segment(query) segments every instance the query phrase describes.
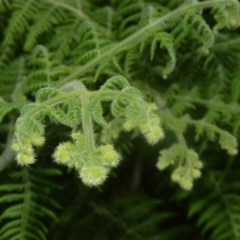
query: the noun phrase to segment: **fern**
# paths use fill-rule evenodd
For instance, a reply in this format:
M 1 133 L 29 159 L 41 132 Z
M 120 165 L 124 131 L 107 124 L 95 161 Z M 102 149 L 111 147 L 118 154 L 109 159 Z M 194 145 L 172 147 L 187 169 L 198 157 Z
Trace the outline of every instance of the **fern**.
M 11 104 L 6 102 L 5 101 L 0 99 L 0 122 L 1 122 L 4 116 L 14 109 L 14 105 Z
M 158 117 L 152 112 L 155 108 L 145 102 L 140 92 L 134 88 L 130 87 L 126 79 L 120 76 L 115 76 L 107 81 L 98 92 L 88 92 L 84 85 L 79 83 L 78 89 L 66 93 L 49 88 L 42 88 L 36 94 L 36 103 L 26 105 L 21 112 L 22 116 L 17 120 L 15 136 L 13 147 L 17 154 L 17 160 L 20 165 L 27 165 L 35 162 L 33 146 L 41 146 L 44 142 L 44 115 L 39 116 L 40 113 L 52 116 L 60 122 L 71 127 L 73 131 L 72 136 L 74 143 L 67 142 L 59 145 L 54 155 L 56 162 L 76 168 L 80 172 L 80 176 L 85 183 L 93 186 L 101 184 L 105 179 L 108 172 L 108 167 L 115 166 L 119 160 L 118 154 L 111 145 L 95 147 L 94 131 L 92 124 L 93 119 L 98 123 L 105 122 L 101 105 L 101 101 L 112 101 L 111 107 L 111 111 L 114 117 L 122 119 L 125 123 L 124 127 L 127 131 L 138 126 L 150 144 L 156 143 L 163 136 L 159 123 Z M 139 105 L 137 119 L 135 113 L 131 113 L 137 105 Z M 78 130 L 80 124 L 83 134 L 83 136 Z M 127 107 L 130 101 L 135 105 Z M 78 149 L 79 143 L 82 147 Z M 68 97 L 69 101 L 65 101 Z M 61 104 L 64 100 L 65 104 Z M 125 101 L 127 97 L 129 100 Z
M 7 28 L 5 33 L 5 37 L 0 47 L 1 52 L 0 61 L 1 68 L 13 53 L 14 48 L 12 46 L 17 45 L 16 35 L 18 35 L 18 38 L 21 38 L 29 25 L 29 22 L 36 12 L 37 7 L 37 3 L 31 0 L 27 1 L 26 4 L 22 4 L 22 0 L 17 0 L 11 5 L 14 10 L 15 10 L 13 15 L 12 16 L 9 21 L 9 24 Z
M 29 51 L 33 49 L 37 42 L 37 38 L 39 38 L 44 32 L 48 32 L 53 29 L 54 25 L 63 21 L 64 19 L 64 14 L 57 9 L 56 10 L 53 6 L 51 9 L 48 5 L 42 6 L 41 7 L 41 11 L 37 12 L 39 13 L 35 15 L 34 23 L 35 22 L 30 28 L 28 33 L 26 37 L 26 41 L 24 46 L 24 50 Z M 37 20 L 41 19 L 41 21 Z
M 161 200 L 149 197 L 143 194 L 132 195 L 124 197 L 120 199 L 115 198 L 105 206 L 103 203 L 96 202 L 87 204 L 86 207 L 90 207 L 91 210 L 86 217 L 80 220 L 76 219 L 79 224 L 70 224 L 70 222 L 64 222 L 64 216 L 68 216 L 72 211 L 70 211 L 71 207 L 65 211 L 60 225 L 64 227 L 68 226 L 72 229 L 68 239 L 76 239 L 79 233 L 83 232 L 86 237 L 90 236 L 89 234 L 91 226 L 92 225 L 98 224 L 99 228 L 91 236 L 92 239 L 104 239 L 113 236 L 117 236 L 121 239 L 143 239 L 147 238 L 152 240 L 161 238 L 162 239 L 173 239 L 180 233 L 184 233 L 184 226 L 177 228 L 175 233 L 169 233 L 169 229 L 163 227 L 163 223 L 166 222 L 176 221 L 178 218 L 177 214 L 167 209 L 161 212 L 157 210 L 166 207 Z M 64 230 L 56 234 L 57 235 L 55 239 L 64 239 L 65 236 Z M 77 218 L 77 213 L 70 217 L 72 218 Z M 155 235 L 153 229 L 157 230 Z M 162 226 L 161 232 L 158 230 Z M 83 214 L 81 210 L 79 214 Z M 83 231 L 87 229 L 87 231 Z
M 189 214 L 189 218 L 198 215 L 204 208 L 204 213 L 198 216 L 197 224 L 202 228 L 203 233 L 211 232 L 210 237 L 211 240 L 218 239 L 239 239 L 239 212 L 238 203 L 239 199 L 238 190 L 236 187 L 236 183 L 231 181 L 225 184 L 221 182 L 217 174 L 211 173 L 208 177 L 210 185 L 200 194 L 207 193 L 207 197 L 195 199 L 191 205 L 190 203 Z M 238 171 L 234 173 L 238 176 Z M 214 214 L 214 218 L 212 217 Z
M 51 87 L 52 83 L 58 79 L 58 78 L 67 74 L 68 73 L 68 69 L 64 66 L 59 65 L 58 63 L 51 59 L 51 55 L 45 47 L 41 46 L 37 46 L 33 52 L 32 59 L 31 59 L 29 64 L 34 70 L 28 76 L 25 80 L 22 87 L 24 92 L 36 91 L 37 90 L 43 87 Z
M 11 181 L 0 186 L 0 191 L 5 194 L 1 196 L 0 201 L 3 205 L 4 202 L 7 206 L 1 215 L 0 220 L 2 226 L 0 232 L 1 239 L 46 239 L 47 227 L 42 221 L 44 219 L 49 219 L 58 220 L 52 209 L 58 207 L 58 204 L 48 194 L 50 185 L 52 190 L 59 187 L 53 183 L 51 185 L 44 178 L 60 174 L 58 170 L 43 169 L 41 170 L 33 169 L 29 168 L 29 169 L 16 170 L 11 173 L 10 177 Z
M 24 70 L 25 62 L 23 58 L 19 58 L 21 59 L 17 59 L 14 61 L 7 67 L 2 71 L 1 72 L 1 78 L 2 86 L 0 92 L 0 96 L 4 98 L 5 100 L 14 102 L 15 103 L 20 104 L 26 101 L 26 97 L 24 95 L 21 91 L 21 85 L 23 80 L 24 74 Z
M 163 200 L 170 203 L 170 208 L 163 209 L 167 206 L 154 200 L 165 194 L 176 199 L 180 205 L 189 206 L 191 219 L 199 219 L 197 227 L 185 235 L 190 239 L 196 239 L 192 231 L 215 240 L 239 239 L 237 203 L 239 199 L 237 190 L 232 196 L 225 188 L 221 194 L 219 189 L 224 185 L 219 185 L 209 198 L 197 199 L 193 184 L 199 184 L 203 189 L 209 157 L 205 155 L 217 156 L 222 159 L 214 168 L 224 180 L 228 171 L 233 171 L 229 165 L 223 167 L 227 159 L 238 159 L 239 123 L 239 50 L 240 4 L 235 0 L 180 1 L 152 0 L 97 1 L 49 0 L 40 1 L 4 0 L 0 3 L 0 85 L 0 147 L 2 151 L 0 171 L 7 167 L 6 172 L 10 171 L 14 153 L 16 162 L 24 169 L 10 181 L 25 181 L 13 185 L 3 184 L 1 192 L 9 188 L 10 193 L 5 192 L 0 199 L 3 205 L 2 232 L 3 239 L 55 239 L 52 232 L 47 233 L 45 223 L 36 212 L 35 204 L 52 214 L 52 206 L 46 207 L 40 189 L 42 176 L 48 175 L 49 163 L 45 160 L 51 160 L 74 175 L 79 177 L 83 183 L 80 187 L 87 200 L 88 193 L 97 193 L 97 189 L 89 189 L 84 187 L 112 188 L 117 180 L 121 186 L 118 193 L 112 193 L 114 197 L 127 191 L 151 193 L 151 197 L 143 199 L 143 203 L 129 199 L 104 206 L 99 203 L 89 204 L 91 215 L 86 221 L 94 225 L 91 218 L 97 218 L 110 222 L 105 232 L 104 225 L 94 239 L 145 239 L 173 239 L 193 228 L 184 212 L 168 198 Z M 209 217 L 220 209 L 220 205 L 212 206 L 216 200 L 222 198 L 228 213 L 218 214 L 213 220 Z M 153 217 L 152 221 L 146 217 L 143 207 L 145 202 Z M 79 239 L 80 230 L 73 229 L 74 233 L 64 238 Z M 198 207 L 188 205 L 186 198 L 191 199 L 191 193 Z M 67 191 L 77 198 L 79 189 L 74 187 Z M 73 182 L 72 176 L 62 173 L 62 180 Z M 172 219 L 181 227 L 174 229 L 168 225 Z M 116 237 L 107 234 L 119 224 Z M 47 165 L 41 174 L 33 167 Z M 126 215 L 119 210 L 114 212 L 119 205 L 126 209 Z M 12 195 L 14 202 L 7 204 L 4 213 L 5 201 L 9 201 Z M 26 206 L 34 206 L 27 213 L 22 211 Z M 187 192 L 176 190 L 175 182 Z M 226 184 L 235 186 L 235 178 Z M 37 197 L 24 202 L 32 194 Z M 227 216 L 231 223 L 222 223 Z M 43 182 L 44 190 L 50 183 Z M 151 168 L 155 163 L 157 167 L 156 171 Z M 82 237 L 87 239 L 91 235 L 87 234 Z M 211 206 L 205 207 L 208 200 Z M 64 195 L 61 200 L 66 204 Z M 72 206 L 78 205 L 79 199 Z

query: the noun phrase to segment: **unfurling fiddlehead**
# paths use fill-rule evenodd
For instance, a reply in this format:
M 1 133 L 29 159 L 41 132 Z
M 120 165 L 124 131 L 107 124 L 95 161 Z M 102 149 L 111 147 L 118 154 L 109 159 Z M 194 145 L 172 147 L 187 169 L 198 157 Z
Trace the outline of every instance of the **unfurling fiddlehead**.
M 149 144 L 154 144 L 160 140 L 163 136 L 163 132 L 160 126 L 160 121 L 158 116 L 154 113 L 156 106 L 145 101 L 141 92 L 135 88 L 130 86 L 127 80 L 121 76 L 116 76 L 107 80 L 98 91 L 89 91 L 81 82 L 75 83 L 75 90 L 71 89 L 70 85 L 62 87 L 62 91 L 50 87 L 42 88 L 36 93 L 36 103 L 27 105 L 22 111 L 21 115 L 16 124 L 15 138 L 13 142 L 12 149 L 16 152 L 17 160 L 20 165 L 28 165 L 35 162 L 34 147 L 41 146 L 44 142 L 44 135 L 45 117 L 49 115 L 51 119 L 64 124 L 72 128 L 71 140 L 58 145 L 53 155 L 55 162 L 75 169 L 79 172 L 79 176 L 86 185 L 91 186 L 98 186 L 104 182 L 111 168 L 118 166 L 121 157 L 112 144 L 97 145 L 94 131 L 93 122 L 101 126 L 111 124 L 111 122 L 117 119 L 122 122 L 125 130 L 129 131 L 137 127 L 144 136 Z M 103 102 L 110 102 L 111 115 L 111 119 L 108 123 L 103 114 Z

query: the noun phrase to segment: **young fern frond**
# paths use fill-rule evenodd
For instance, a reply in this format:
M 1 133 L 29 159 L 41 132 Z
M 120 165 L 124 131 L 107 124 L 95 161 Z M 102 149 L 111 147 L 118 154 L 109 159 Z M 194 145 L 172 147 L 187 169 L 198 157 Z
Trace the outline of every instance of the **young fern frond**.
M 160 32 L 154 36 L 154 38 L 151 44 L 151 60 L 152 60 L 156 51 L 156 47 L 159 42 L 161 47 L 161 48 L 165 48 L 167 51 L 170 59 L 167 62 L 166 66 L 163 68 L 162 73 L 164 79 L 166 79 L 169 74 L 175 69 L 176 60 L 176 56 L 173 39 L 171 35 L 167 33 L 163 32 L 162 33 Z
M 170 130 L 175 135 L 178 142 L 174 144 L 167 149 L 160 151 L 160 155 L 157 167 L 162 170 L 168 167 L 173 166 L 172 180 L 179 183 L 184 189 L 190 190 L 193 185 L 193 180 L 201 176 L 202 163 L 199 159 L 198 153 L 192 149 L 189 148 L 185 137 L 185 135 L 193 125 L 197 132 L 191 134 L 196 137 L 194 138 L 199 141 L 199 137 L 206 136 L 206 141 L 209 140 L 219 142 L 220 147 L 225 150 L 226 150 L 229 155 L 236 155 L 238 151 L 237 148 L 238 146 L 236 137 L 231 132 L 226 130 L 221 126 L 216 126 L 217 122 L 213 121 L 213 117 L 219 119 L 219 115 L 214 113 L 210 120 L 207 113 L 202 119 L 194 119 L 194 110 L 199 108 L 199 104 L 205 104 L 204 106 L 208 107 L 210 111 L 215 112 L 221 111 L 221 114 L 225 114 L 230 117 L 222 122 L 222 123 L 230 121 L 233 117 L 238 118 L 238 110 L 233 106 L 229 108 L 229 105 L 214 100 L 210 101 L 201 99 L 198 89 L 196 88 L 190 91 L 188 95 L 184 94 L 184 97 L 180 97 L 180 93 L 176 94 L 177 88 L 173 86 L 173 92 L 169 91 L 166 95 L 166 100 L 155 94 L 155 90 L 145 86 L 145 90 L 155 98 L 155 101 L 161 112 L 161 118 L 163 126 Z M 174 104 L 171 106 L 172 98 L 174 99 Z M 193 116 L 190 115 L 193 108 Z M 187 115 L 184 113 L 188 111 Z
M 192 35 L 197 39 L 195 40 L 200 40 L 202 45 L 203 51 L 207 51 L 209 48 L 213 46 L 214 42 L 214 36 L 212 31 L 208 25 L 202 17 L 201 14 L 197 13 L 193 11 L 189 11 L 184 19 L 183 24 L 183 29 L 184 31 L 188 31 L 188 29 L 192 29 L 190 30 L 195 33 Z
M 232 28 L 236 28 L 240 25 L 239 6 L 238 2 L 236 0 L 235 2 L 231 2 L 231 3 L 225 6 L 224 5 L 222 6 L 216 7 L 213 11 L 214 16 L 217 22 L 217 23 L 214 27 L 214 31 L 216 32 L 220 29 L 225 28 L 223 27 Z
M 163 170 L 170 166 L 171 165 L 176 165 L 176 167 L 171 175 L 171 177 L 172 181 L 177 182 L 183 189 L 187 190 L 191 190 L 193 186 L 193 181 L 201 176 L 201 169 L 203 166 L 202 162 L 198 159 L 198 154 L 193 150 L 184 148 L 184 146 L 180 144 L 173 144 L 169 149 L 163 150 L 159 153 L 161 154 L 158 160 L 157 167 L 158 169 Z
M 33 146 L 41 146 L 44 142 L 44 118 L 48 115 L 52 119 L 68 126 L 72 128 L 72 142 L 66 142 L 59 145 L 54 154 L 54 158 L 57 163 L 63 164 L 77 169 L 83 182 L 90 186 L 96 186 L 102 184 L 105 180 L 110 168 L 117 165 L 120 157 L 114 149 L 112 145 L 101 145 L 97 147 L 94 135 L 93 120 L 104 127 L 108 124 L 104 118 L 103 113 L 102 102 L 111 102 L 111 110 L 112 116 L 124 122 L 124 128 L 127 130 L 138 127 L 149 143 L 154 144 L 162 138 L 163 134 L 158 117 L 152 112 L 157 108 L 145 101 L 140 91 L 135 88 L 129 86 L 128 80 L 121 76 L 115 76 L 104 83 L 98 91 L 88 91 L 82 83 L 71 83 L 61 89 L 47 88 L 41 88 L 36 94 L 36 103 L 27 104 L 21 111 L 21 115 L 16 124 L 15 139 L 13 143 L 13 149 L 17 154 L 17 160 L 20 165 L 28 165 L 35 162 Z M 135 116 L 136 110 L 134 109 L 137 105 L 137 116 Z M 84 147 L 78 148 L 79 144 Z M 104 164 L 106 160 L 109 164 Z M 81 144 L 78 140 L 81 139 Z

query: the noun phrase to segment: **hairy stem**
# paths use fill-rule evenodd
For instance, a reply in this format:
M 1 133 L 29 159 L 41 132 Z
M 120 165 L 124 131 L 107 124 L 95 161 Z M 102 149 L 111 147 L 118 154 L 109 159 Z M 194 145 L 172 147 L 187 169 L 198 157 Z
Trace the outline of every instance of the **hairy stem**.
M 92 119 L 91 114 L 90 103 L 89 98 L 87 94 L 87 90 L 85 88 L 81 93 L 82 114 L 82 122 L 84 137 L 85 141 L 85 145 L 88 150 L 88 152 L 91 156 L 95 148 L 94 138 L 93 131 Z

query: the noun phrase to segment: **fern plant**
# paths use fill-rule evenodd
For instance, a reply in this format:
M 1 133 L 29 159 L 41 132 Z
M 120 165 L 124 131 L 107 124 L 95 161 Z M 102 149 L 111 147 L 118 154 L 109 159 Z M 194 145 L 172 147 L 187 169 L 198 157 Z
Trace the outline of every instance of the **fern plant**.
M 60 188 L 53 182 L 50 186 L 50 182 L 44 180 L 44 177 L 59 174 L 59 171 L 48 169 L 37 169 L 33 172 L 31 168 L 25 169 L 24 168 L 19 171 L 14 171 L 10 173 L 10 178 L 13 182 L 8 182 L 2 185 L 0 189 L 2 195 L 0 199 L 1 204 L 7 203 L 8 205 L 3 212 L 0 219 L 1 223 L 4 223 L 0 231 L 1 239 L 46 239 L 46 235 L 47 229 L 46 225 L 42 220 L 48 218 L 57 222 L 57 217 L 53 210 L 54 208 L 59 207 L 56 201 L 52 199 L 49 193 L 49 189 Z
M 142 191 L 150 194 L 143 202 L 149 200 L 150 212 L 156 207 L 163 213 L 156 216 L 157 221 L 143 223 L 150 227 L 148 239 L 173 239 L 177 236 L 168 223 L 170 218 L 177 223 L 181 217 L 185 221 L 176 232 L 185 232 L 192 239 L 196 230 L 201 239 L 239 239 L 238 207 L 237 176 L 233 169 L 238 153 L 239 127 L 239 72 L 239 46 L 240 6 L 238 0 L 174 1 L 136 0 L 112 1 L 44 0 L 38 1 L 0 0 L 0 125 L 1 143 L 0 170 L 8 173 L 18 165 L 22 170 L 0 186 L 0 192 L 8 192 L 0 197 L 0 203 L 11 202 L 12 206 L 8 205 L 1 218 L 0 239 L 60 239 L 55 229 L 61 228 L 68 213 L 63 212 L 59 223 L 48 228 L 36 211 L 36 206 L 40 206 L 47 215 L 54 216 L 54 207 L 46 205 L 46 201 L 42 201 L 45 189 L 50 192 L 55 189 L 49 176 L 53 164 L 56 171 L 60 168 L 62 178 L 68 179 L 74 186 L 70 192 L 78 194 L 79 188 L 72 183 L 82 184 L 73 177 L 80 178 L 85 187 L 81 189 L 86 195 L 106 186 L 113 200 L 108 209 L 97 203 L 97 198 L 93 197 L 94 203 L 87 206 L 94 209 L 91 216 L 104 219 L 119 224 L 130 234 L 123 235 L 119 234 L 118 239 L 146 239 L 146 232 L 138 230 L 138 213 L 132 221 L 133 226 L 129 230 L 124 216 L 115 218 L 111 206 L 118 205 L 116 194 L 113 190 L 114 177 L 123 179 L 131 166 L 133 170 L 131 184 L 123 181 L 124 191 Z M 226 190 L 226 197 L 221 195 L 219 188 L 208 198 L 195 193 L 194 182 L 204 190 L 208 176 L 207 170 L 217 172 L 220 179 L 232 172 L 236 177 L 225 184 L 236 194 Z M 162 206 L 151 202 L 160 193 L 172 194 L 178 203 L 190 201 L 186 210 L 189 214 L 184 214 L 168 199 L 161 199 L 163 205 L 169 200 L 172 205 L 166 213 L 166 219 Z M 210 218 L 221 206 L 212 207 L 211 203 L 220 199 L 228 209 L 226 214 L 216 214 L 215 219 Z M 219 157 L 223 163 L 212 167 L 210 155 Z M 114 238 L 108 234 L 109 228 L 102 228 L 101 239 Z M 79 232 L 73 227 L 68 239 L 78 239 Z M 126 195 L 126 200 L 119 204 L 127 207 L 135 204 Z M 65 199 L 58 196 L 52 203 L 66 204 Z M 143 183 L 144 176 L 151 176 L 155 181 L 148 179 L 149 186 Z M 151 166 L 142 160 L 148 156 L 153 160 Z M 156 222 L 164 229 L 163 234 L 158 234 Z M 188 222 L 190 217 L 196 221 L 196 229 Z M 221 223 L 227 215 L 231 224 Z M 47 182 L 41 182 L 42 175 L 46 174 Z M 73 211 L 79 200 L 73 201 Z M 86 228 L 86 239 L 91 229 Z M 162 177 L 163 183 L 156 184 Z M 143 196 L 136 194 L 136 200 Z M 182 190 L 177 190 L 176 182 Z M 137 210 L 141 214 L 143 207 Z

